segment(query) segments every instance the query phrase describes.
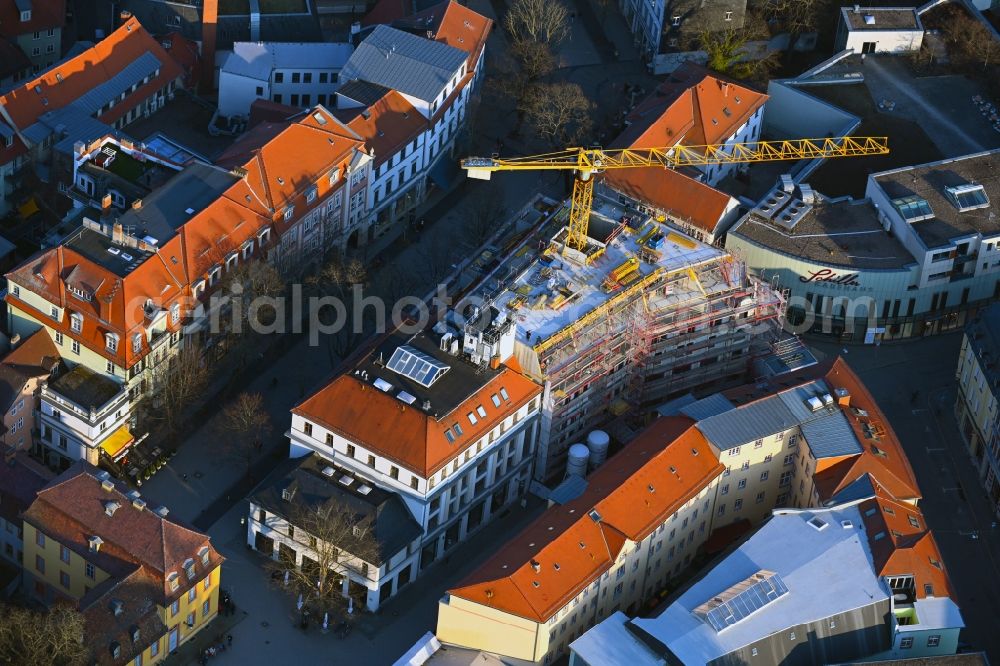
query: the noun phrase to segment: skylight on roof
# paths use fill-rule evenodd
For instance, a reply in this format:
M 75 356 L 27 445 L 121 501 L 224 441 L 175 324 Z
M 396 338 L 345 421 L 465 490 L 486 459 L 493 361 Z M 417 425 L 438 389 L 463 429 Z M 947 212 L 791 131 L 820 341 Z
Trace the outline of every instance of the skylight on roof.
M 864 15 L 864 21 L 866 25 L 874 25 L 875 23 L 875 16 L 870 14 L 866 14 L 868 15 Z
M 389 369 L 428 388 L 451 368 L 431 356 L 413 348 L 405 345 L 396 349 L 386 365 Z
M 956 206 L 960 212 L 989 207 L 990 203 L 988 198 L 982 185 L 978 184 L 966 184 L 960 186 L 946 187 L 945 190 L 948 197 Z
M 934 218 L 934 214 L 926 200 L 920 196 L 914 195 L 893 199 L 892 204 L 907 222 L 915 222 Z
M 789 592 L 778 574 L 770 571 L 762 570 L 752 576 L 736 584 L 694 609 L 694 614 L 719 632 L 735 624 Z

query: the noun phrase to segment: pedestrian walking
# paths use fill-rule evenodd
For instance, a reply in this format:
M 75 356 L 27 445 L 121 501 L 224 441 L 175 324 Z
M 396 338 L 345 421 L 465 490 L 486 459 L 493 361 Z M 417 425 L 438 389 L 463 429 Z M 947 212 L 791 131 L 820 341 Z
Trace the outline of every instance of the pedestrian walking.
M 232 646 L 233 638 L 231 634 L 228 634 L 227 637 L 227 642 L 229 647 L 231 647 Z

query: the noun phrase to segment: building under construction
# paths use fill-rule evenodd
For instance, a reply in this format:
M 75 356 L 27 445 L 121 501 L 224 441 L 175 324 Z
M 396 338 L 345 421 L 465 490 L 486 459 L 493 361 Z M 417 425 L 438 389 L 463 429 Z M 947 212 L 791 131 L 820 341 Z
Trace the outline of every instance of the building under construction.
M 568 446 L 584 439 L 589 430 L 633 408 L 654 405 L 697 388 L 749 378 L 754 359 L 769 352 L 780 336 L 784 298 L 766 285 L 748 276 L 744 265 L 722 249 L 701 243 L 658 220 L 598 195 L 594 200 L 586 248 L 564 248 L 568 202 L 483 280 L 475 294 L 505 320 L 516 322 L 515 355 L 524 372 L 544 385 L 543 418 L 535 475 L 540 480 L 556 480 L 563 476 Z

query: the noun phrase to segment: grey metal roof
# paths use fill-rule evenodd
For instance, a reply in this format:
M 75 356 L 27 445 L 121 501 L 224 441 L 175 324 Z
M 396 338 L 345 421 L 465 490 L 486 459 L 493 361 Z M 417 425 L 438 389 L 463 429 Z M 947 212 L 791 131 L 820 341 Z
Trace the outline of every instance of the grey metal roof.
M 826 502 L 826 505 L 832 506 L 871 498 L 875 496 L 875 490 L 872 478 L 870 474 L 865 474 L 855 480 Z
M 383 25 L 379 25 L 359 45 L 341 72 L 341 80 L 348 81 L 355 79 L 376 83 L 429 102 L 435 100 L 468 57 L 466 53 L 456 48 Z
M 820 458 L 844 456 L 862 453 L 862 448 L 844 414 L 838 409 L 820 418 L 801 423 L 801 431 L 814 457 Z
M 778 396 L 786 406 L 795 416 L 797 420 L 803 422 L 824 416 L 829 412 L 825 409 L 815 413 L 805 405 L 805 401 L 812 397 L 832 392 L 823 381 L 815 380 L 802 385 L 793 387 L 778 394 Z
M 123 226 L 133 228 L 139 237 L 152 236 L 162 243 L 175 235 L 178 228 L 214 201 L 239 178 L 220 168 L 195 162 L 185 168 L 142 200 L 141 209 L 130 209 L 118 219 Z
M 160 60 L 148 50 L 108 80 L 90 90 L 67 106 L 42 114 L 37 121 L 25 129 L 24 134 L 32 143 L 40 143 L 52 134 L 57 133 L 56 149 L 68 153 L 76 141 L 86 141 L 112 132 L 111 127 L 93 116 L 101 107 L 130 89 L 135 83 L 140 85 L 146 76 L 152 77 L 161 64 Z
M 722 393 L 716 393 L 683 407 L 679 411 L 683 414 L 698 421 L 722 414 L 735 408 L 734 405 Z
M 771 396 L 705 419 L 697 423 L 697 427 L 712 444 L 723 450 L 739 446 L 783 431 L 799 423 L 794 415 L 777 396 Z
M 570 475 L 552 490 L 548 499 L 552 502 L 562 505 L 576 499 L 582 495 L 588 486 L 586 479 L 580 476 L 574 475 Z

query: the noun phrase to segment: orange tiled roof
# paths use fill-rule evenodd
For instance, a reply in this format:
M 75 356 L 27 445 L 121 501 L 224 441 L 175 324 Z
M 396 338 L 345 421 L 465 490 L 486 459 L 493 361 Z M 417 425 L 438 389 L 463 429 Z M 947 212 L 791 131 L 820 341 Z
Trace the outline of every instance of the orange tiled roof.
M 910 504 L 896 500 L 876 479 L 873 484 L 875 488 L 875 497 L 860 503 L 858 507 L 865 525 L 865 531 L 873 557 L 875 568 L 879 576 L 913 575 L 918 598 L 951 596 L 953 591 L 943 564 L 943 558 L 920 510 Z M 925 585 L 930 585 L 929 594 Z
M 424 20 L 428 22 L 428 29 L 435 40 L 469 53 L 468 65 L 470 69 L 475 65 L 485 45 L 493 24 L 492 20 L 479 14 L 454 0 L 449 0 L 414 14 L 409 20 Z
M 506 612 L 538 622 L 545 622 L 583 589 L 612 567 L 626 540 L 641 541 L 656 527 L 696 495 L 724 470 L 713 449 L 691 420 L 683 416 L 658 419 L 589 477 L 586 491 L 578 498 L 564 505 L 552 507 L 449 593 Z M 591 510 L 596 510 L 601 520 L 592 517 Z
M 401 94 L 394 90 L 388 90 L 384 96 L 366 109 L 357 108 L 357 114 L 346 124 L 354 131 L 374 150 L 374 158 L 376 166 L 388 159 L 427 128 L 427 121 Z
M 182 74 L 181 67 L 169 56 L 160 43 L 147 32 L 135 18 L 131 17 L 103 40 L 87 51 L 49 70 L 0 97 L 0 104 L 16 127 L 22 131 L 33 123 L 43 114 L 67 106 L 93 89 L 109 80 L 146 52 L 152 53 L 161 63 L 159 76 L 142 85 L 100 118 L 104 123 L 113 123 L 148 96 Z
M 730 196 L 674 170 L 665 170 L 657 168 L 636 168 L 606 172 L 602 177 L 605 183 L 629 196 L 652 205 L 709 233 L 714 233 L 716 227 L 733 200 Z
M 144 334 L 139 352 L 133 352 L 131 335 L 142 330 L 146 315 L 144 307 L 148 299 L 164 311 L 186 295 L 186 281 L 181 268 L 168 266 L 162 254 L 155 253 L 122 278 L 65 246 L 60 246 L 38 254 L 6 275 L 11 282 L 42 296 L 62 309 L 60 319 L 53 319 L 50 312 L 42 312 L 9 291 L 5 301 L 72 339 L 78 340 L 88 348 L 123 367 L 129 368 L 148 352 L 149 344 Z M 71 315 L 74 311 L 83 314 L 82 330 L 78 332 L 71 330 Z M 105 333 L 114 333 L 120 337 L 114 353 L 107 349 Z M 89 301 L 76 297 L 68 288 L 75 286 L 93 295 Z M 182 323 L 171 324 L 168 316 L 167 331 L 178 330 Z
M 868 472 L 892 495 L 901 499 L 915 499 L 921 497 L 915 476 L 896 434 L 865 385 L 844 360 L 838 356 L 823 377 L 833 389 L 844 388 L 850 393 L 850 406 L 843 410 L 863 450 L 861 454 L 836 464 L 816 474 L 815 479 L 821 500 L 826 500 Z M 877 440 L 867 438 L 863 426 L 866 422 L 878 428 L 882 432 Z M 850 407 L 863 409 L 869 416 L 858 416 Z
M 2 359 L 2 363 L 6 365 L 40 368 L 48 372 L 54 364 L 60 360 L 60 353 L 45 329 L 40 329 L 19 344 Z
M 448 413 L 435 418 L 416 406 L 408 405 L 349 374 L 340 375 L 319 391 L 292 409 L 292 413 L 302 416 L 394 461 L 400 465 L 425 477 L 430 476 L 456 458 L 508 416 L 541 392 L 541 387 L 507 366 L 501 366 L 499 373 Z M 444 434 L 455 420 L 454 414 L 464 415 L 482 404 L 491 404 L 488 397 L 505 387 L 511 403 L 502 410 L 488 410 L 489 416 L 478 420 L 476 424 L 463 423 L 464 435 L 458 443 L 450 443 Z
M 672 129 L 677 141 L 690 145 L 721 143 L 734 134 L 767 100 L 768 96 L 720 76 L 712 74 L 703 67 L 687 61 L 670 74 L 667 80 L 658 87 L 654 93 L 639 103 L 627 118 L 633 124 L 627 132 L 635 133 L 634 125 L 647 126 L 660 127 Z

